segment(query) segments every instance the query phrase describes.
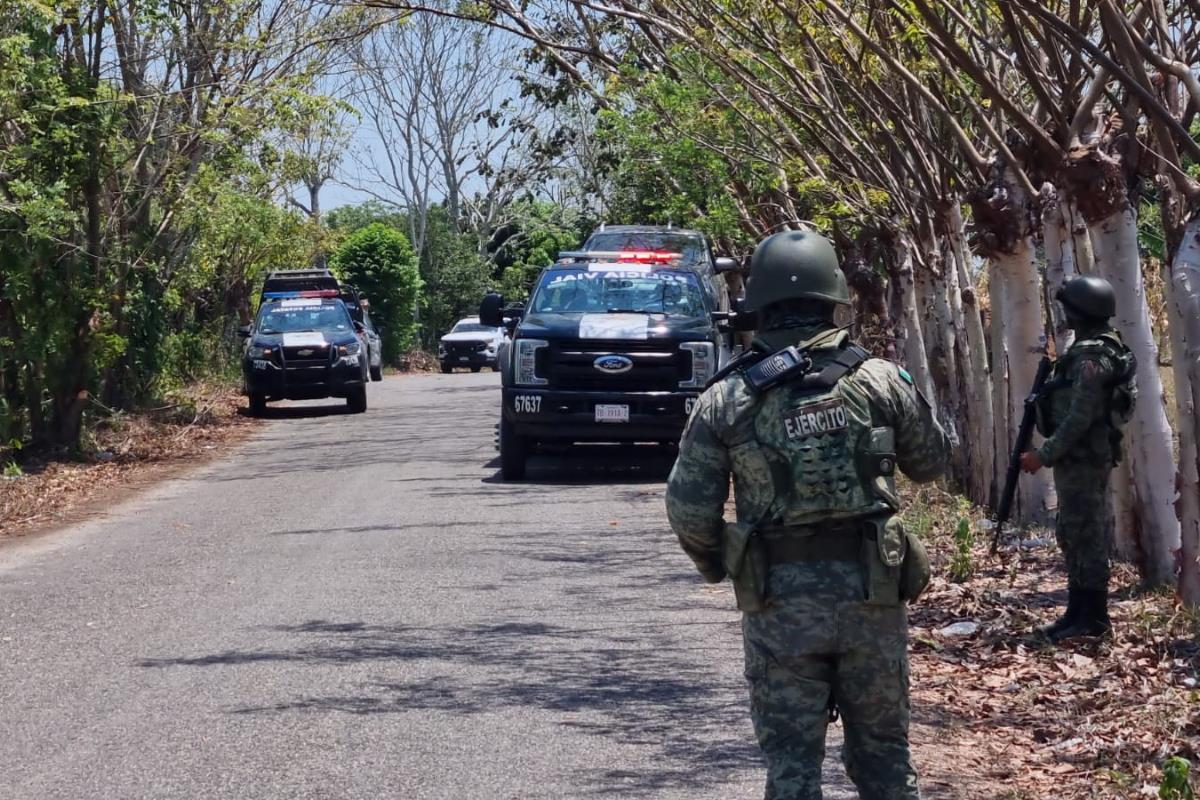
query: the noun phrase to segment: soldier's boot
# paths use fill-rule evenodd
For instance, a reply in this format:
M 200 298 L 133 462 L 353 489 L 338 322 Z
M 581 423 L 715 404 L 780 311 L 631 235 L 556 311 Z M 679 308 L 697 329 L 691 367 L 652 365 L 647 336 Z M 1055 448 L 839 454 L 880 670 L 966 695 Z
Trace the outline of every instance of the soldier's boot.
M 1068 601 L 1066 609 L 1062 616 L 1052 624 L 1039 629 L 1039 633 L 1052 641 L 1057 641 L 1056 637 L 1064 630 L 1072 626 L 1079 614 L 1081 595 L 1080 590 L 1074 587 L 1068 587 Z
M 1107 607 L 1108 595 L 1107 590 L 1081 590 L 1078 616 L 1074 622 L 1050 638 L 1054 642 L 1060 642 L 1071 638 L 1087 636 L 1110 636 L 1112 629 Z

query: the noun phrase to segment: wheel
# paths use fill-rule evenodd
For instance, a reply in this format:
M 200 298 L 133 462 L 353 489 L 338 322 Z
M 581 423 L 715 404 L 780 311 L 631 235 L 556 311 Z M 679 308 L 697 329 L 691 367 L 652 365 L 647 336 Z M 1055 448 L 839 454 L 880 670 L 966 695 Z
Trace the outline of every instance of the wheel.
M 521 480 L 525 477 L 526 469 L 526 463 L 530 446 L 530 441 L 516 434 L 512 425 L 502 416 L 500 424 L 500 443 L 501 475 L 504 480 L 509 481 Z
M 449 365 L 443 364 L 441 367 L 441 372 L 444 374 L 449 374 L 453 372 L 453 367 Z
M 482 370 L 480 366 L 472 366 L 471 368 L 471 372 L 474 373 L 478 373 Z
M 346 399 L 348 407 L 351 413 L 364 413 L 367 409 L 367 395 L 365 386 L 360 386 L 353 390 L 348 394 Z
M 267 402 L 266 396 L 260 393 L 254 393 L 249 395 L 249 411 L 252 416 L 261 416 L 266 412 Z
M 371 366 L 370 369 L 370 377 L 372 381 L 380 381 L 383 379 L 382 366 Z

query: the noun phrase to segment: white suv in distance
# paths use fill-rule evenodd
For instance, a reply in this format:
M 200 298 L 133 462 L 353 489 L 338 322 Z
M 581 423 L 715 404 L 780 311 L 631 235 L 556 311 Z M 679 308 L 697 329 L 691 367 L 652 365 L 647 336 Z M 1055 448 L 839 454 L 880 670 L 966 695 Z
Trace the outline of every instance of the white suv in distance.
M 469 367 L 472 372 L 478 372 L 485 366 L 495 371 L 497 367 L 497 352 L 507 333 L 503 327 L 491 327 L 480 324 L 477 317 L 461 319 L 449 332 L 440 339 L 438 354 L 442 373 L 451 373 L 455 367 Z

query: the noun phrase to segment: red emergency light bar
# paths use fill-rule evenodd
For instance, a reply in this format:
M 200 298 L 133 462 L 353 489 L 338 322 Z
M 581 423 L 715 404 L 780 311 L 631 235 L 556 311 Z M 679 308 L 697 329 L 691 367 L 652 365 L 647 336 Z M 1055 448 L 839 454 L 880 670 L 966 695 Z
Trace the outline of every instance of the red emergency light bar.
M 619 253 L 618 261 L 645 263 L 665 263 L 682 258 L 682 254 L 672 252 L 658 251 L 623 251 Z

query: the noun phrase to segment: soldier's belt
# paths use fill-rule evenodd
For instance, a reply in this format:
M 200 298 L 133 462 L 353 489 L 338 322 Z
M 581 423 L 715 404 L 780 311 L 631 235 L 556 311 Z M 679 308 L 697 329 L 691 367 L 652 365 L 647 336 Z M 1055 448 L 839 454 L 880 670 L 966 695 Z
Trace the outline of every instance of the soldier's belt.
M 762 533 L 770 564 L 833 561 L 860 561 L 862 552 L 862 524 L 842 526 L 834 530 L 824 526 L 818 533 L 811 528 L 773 529 Z

